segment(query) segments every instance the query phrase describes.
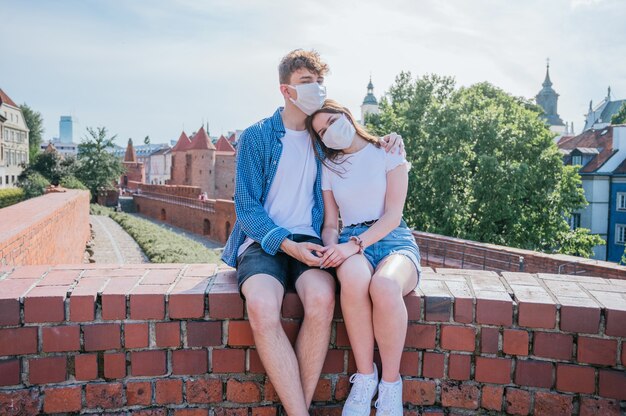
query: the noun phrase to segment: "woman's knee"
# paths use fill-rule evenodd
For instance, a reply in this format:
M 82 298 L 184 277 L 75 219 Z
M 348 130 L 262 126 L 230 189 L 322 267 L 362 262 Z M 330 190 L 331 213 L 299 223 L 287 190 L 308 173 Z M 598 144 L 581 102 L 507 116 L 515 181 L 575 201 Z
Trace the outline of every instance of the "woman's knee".
M 337 270 L 337 277 L 341 284 L 342 299 L 345 296 L 359 298 L 368 294 L 369 287 L 372 276 L 371 272 L 365 263 L 368 260 L 362 259 L 355 259 L 352 262 L 352 256 L 341 266 Z
M 381 275 L 378 275 L 373 278 L 369 286 L 369 293 L 374 305 L 379 306 L 392 305 L 402 299 L 402 288 L 398 282 L 392 278 Z

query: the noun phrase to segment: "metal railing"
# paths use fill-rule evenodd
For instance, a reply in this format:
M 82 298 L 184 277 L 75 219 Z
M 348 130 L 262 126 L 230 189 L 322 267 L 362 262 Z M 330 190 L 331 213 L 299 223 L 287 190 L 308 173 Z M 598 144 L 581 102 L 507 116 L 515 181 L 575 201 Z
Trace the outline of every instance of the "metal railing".
M 215 213 L 215 204 L 213 200 L 202 201 L 195 199 L 177 196 L 142 191 L 142 192 L 134 194 L 134 196 L 165 202 L 176 205 L 184 206 L 197 209 L 211 213 Z
M 576 262 L 569 262 L 558 265 L 557 270 L 557 274 L 579 275 L 583 275 L 589 271 L 583 267 L 580 267 L 580 264 Z M 567 270 L 568 266 L 570 266 L 570 270 L 571 269 L 573 265 L 573 271 L 567 271 L 567 273 L 563 273 L 563 270 Z

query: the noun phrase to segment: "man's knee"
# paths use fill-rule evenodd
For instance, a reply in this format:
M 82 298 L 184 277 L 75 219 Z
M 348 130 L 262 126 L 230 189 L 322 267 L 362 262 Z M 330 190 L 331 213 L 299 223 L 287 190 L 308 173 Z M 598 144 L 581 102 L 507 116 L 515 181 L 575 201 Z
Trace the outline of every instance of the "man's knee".
M 267 275 L 256 275 L 251 277 L 243 284 L 242 289 L 246 299 L 246 307 L 249 321 L 253 331 L 262 331 L 274 329 L 280 326 L 280 314 L 283 295 L 284 291 L 280 283 L 271 276 Z
M 305 310 L 305 315 L 311 318 L 327 321 L 331 321 L 334 312 L 335 300 L 335 286 L 333 278 L 325 272 L 323 276 L 302 276 L 301 278 L 311 279 L 301 286 L 300 296 Z
M 249 321 L 253 331 L 263 331 L 275 329 L 280 326 L 280 305 L 273 299 L 258 295 L 254 295 L 246 297 L 246 307 Z

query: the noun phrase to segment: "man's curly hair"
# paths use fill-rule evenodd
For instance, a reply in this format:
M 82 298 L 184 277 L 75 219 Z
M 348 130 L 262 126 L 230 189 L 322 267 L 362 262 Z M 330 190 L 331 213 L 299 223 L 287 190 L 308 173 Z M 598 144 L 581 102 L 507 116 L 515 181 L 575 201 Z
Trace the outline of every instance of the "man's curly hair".
M 329 70 L 328 65 L 322 61 L 318 52 L 314 50 L 308 51 L 301 49 L 295 49 L 282 58 L 278 68 L 279 72 L 279 82 L 282 84 L 289 84 L 291 75 L 297 70 L 301 68 L 305 68 L 312 72 L 317 74 L 320 76 L 325 76 Z

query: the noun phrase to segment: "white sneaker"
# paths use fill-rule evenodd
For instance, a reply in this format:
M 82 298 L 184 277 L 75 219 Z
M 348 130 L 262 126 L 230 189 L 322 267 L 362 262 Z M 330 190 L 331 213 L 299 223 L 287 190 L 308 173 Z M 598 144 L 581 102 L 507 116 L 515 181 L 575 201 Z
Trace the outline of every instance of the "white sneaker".
M 388 383 L 381 381 L 378 387 L 378 397 L 375 403 L 376 411 L 377 416 L 403 416 L 402 387 L 402 378 L 397 383 Z
M 372 399 L 376 393 L 378 384 L 378 374 L 376 365 L 374 362 L 374 373 L 370 375 L 366 375 L 359 373 L 355 373 L 350 377 L 350 381 L 353 385 L 349 395 L 344 405 L 342 412 L 342 416 L 369 416 L 371 409 L 371 403 Z

